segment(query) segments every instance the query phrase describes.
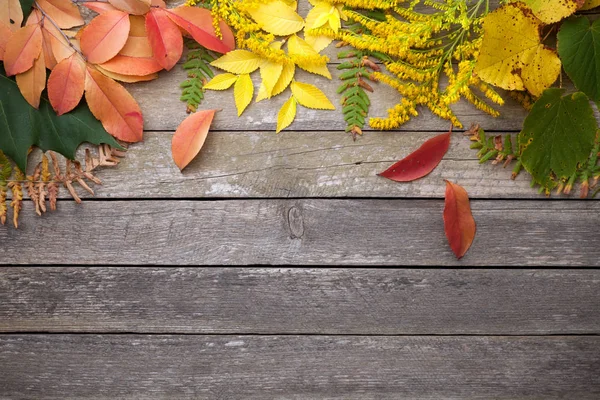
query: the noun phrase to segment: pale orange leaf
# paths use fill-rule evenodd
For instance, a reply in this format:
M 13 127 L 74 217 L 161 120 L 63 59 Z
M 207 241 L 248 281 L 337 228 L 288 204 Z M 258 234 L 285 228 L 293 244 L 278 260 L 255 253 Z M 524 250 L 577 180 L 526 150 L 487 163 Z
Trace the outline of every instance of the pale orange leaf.
M 68 29 L 77 26 L 83 25 L 84 21 L 79 11 L 78 7 L 69 0 L 36 0 L 37 7 L 44 11 L 61 29 Z
M 127 56 L 118 55 L 105 63 L 99 64 L 102 68 L 114 73 L 125 75 L 129 75 L 136 76 L 152 74 L 162 70 L 162 66 L 153 58 L 131 57 Z
M 166 5 L 164 1 L 162 0 L 151 0 L 151 6 L 153 7 L 166 8 Z
M 172 140 L 172 158 L 181 171 L 195 158 L 203 146 L 209 131 L 216 110 L 206 110 L 204 111 L 199 111 L 191 115 L 184 120 L 177 129 Z
M 148 39 L 145 26 L 145 21 L 144 17 L 131 15 L 130 18 L 130 29 L 129 36 L 126 43 L 119 53 L 120 55 L 134 57 L 153 57 L 152 48 Z
M 42 45 L 42 51 L 46 68 L 53 69 L 56 64 L 56 60 L 52 52 L 50 40 L 46 37 L 42 26 L 42 38 L 43 36 Z M 39 10 L 34 8 L 30 14 L 27 20 L 26 25 L 33 25 L 42 23 L 43 15 Z
M 85 62 L 78 54 L 74 54 L 58 63 L 51 73 L 48 79 L 48 95 L 51 105 L 59 116 L 74 109 L 79 103 L 83 95 L 85 84 Z
M 167 15 L 165 10 L 158 8 L 152 8 L 150 12 L 146 14 L 145 24 L 148 37 L 153 51 L 153 55 L 155 59 L 164 69 L 169 70 L 178 62 L 182 55 L 183 49 L 183 39 L 178 27 Z
M 27 25 L 14 32 L 11 37 L 6 46 L 4 54 L 4 64 L 5 70 L 8 76 L 15 75 L 29 70 L 33 65 L 35 60 L 40 56 L 42 48 L 42 35 L 40 25 Z
M 143 15 L 149 11 L 151 4 L 149 0 L 108 0 L 111 5 L 118 9 L 134 15 Z
M 67 58 L 71 56 L 75 51 L 69 44 L 65 38 L 55 26 L 51 24 L 44 24 L 42 31 L 45 44 L 49 46 L 54 58 L 55 62 L 58 63 Z
M 7 44 L 12 35 L 12 32 L 8 26 L 2 22 L 0 22 L 0 60 L 1 62 L 4 58 L 4 54 L 6 47 Z
M 204 8 L 185 6 L 180 6 L 173 9 L 167 10 L 169 18 L 191 35 L 198 43 L 207 48 L 222 53 L 227 53 L 235 48 L 235 41 L 234 36 L 229 27 L 225 24 L 220 24 L 221 30 L 223 35 L 223 39 L 219 39 L 216 35 L 214 28 L 212 15 L 210 11 Z
M 458 259 L 463 257 L 473 242 L 476 232 L 476 225 L 472 215 L 468 195 L 465 189 L 461 186 L 446 180 L 445 205 L 443 213 L 445 232 L 451 248 Z
M 100 120 L 106 131 L 118 139 L 128 142 L 137 142 L 142 140 L 143 136 L 143 117 L 139 106 L 133 97 L 127 91 L 124 87 L 95 69 L 88 67 L 85 82 L 85 96 L 88 106 L 95 117 Z
M 0 23 L 3 23 L 7 27 L 13 32 L 19 29 L 23 21 L 23 14 L 21 6 L 19 0 L 4 0 L 2 5 L 0 7 Z
M 39 57 L 35 60 L 32 68 L 25 72 L 16 75 L 16 82 L 22 95 L 31 106 L 35 108 L 39 108 L 41 94 L 46 86 L 46 70 L 43 53 L 41 53 Z
M 87 58 L 88 62 L 95 64 L 100 64 L 105 62 L 116 56 L 126 43 L 129 34 L 130 24 L 129 14 L 121 11 L 110 11 L 96 16 L 84 29 L 80 38 L 81 51 Z
M 84 2 L 82 5 L 95 12 L 99 14 L 101 14 L 105 13 L 109 11 L 114 11 L 118 9 L 109 3 L 105 2 Z
M 114 79 L 114 80 L 126 83 L 134 83 L 139 82 L 150 81 L 158 78 L 158 74 L 156 73 L 141 76 L 131 75 L 125 75 L 112 72 L 102 68 L 100 65 L 94 66 L 102 73 L 110 78 Z

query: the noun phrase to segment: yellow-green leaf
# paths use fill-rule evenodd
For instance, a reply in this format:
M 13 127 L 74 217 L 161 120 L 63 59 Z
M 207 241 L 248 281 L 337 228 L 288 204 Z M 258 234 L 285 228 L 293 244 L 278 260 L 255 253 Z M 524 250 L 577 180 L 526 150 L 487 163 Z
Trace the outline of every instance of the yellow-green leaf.
M 264 85 L 268 98 L 272 96 L 274 88 L 282 74 L 283 69 L 283 65 L 271 61 L 267 61 L 262 64 L 260 68 L 260 72 L 262 80 L 262 84 Z
M 294 120 L 296 115 L 297 109 L 297 100 L 292 96 L 289 100 L 285 102 L 279 112 L 277 122 L 277 128 L 276 133 L 278 133 L 289 126 Z
M 280 76 L 272 91 L 272 96 L 275 96 L 281 93 L 289 86 L 293 79 L 295 74 L 295 66 L 292 62 L 284 65 Z
M 261 57 L 247 50 L 235 50 L 229 52 L 211 63 L 212 66 L 219 68 L 231 73 L 240 75 L 245 74 L 249 74 L 258 69 L 261 63 Z
M 244 74 L 239 76 L 239 77 L 235 83 L 234 90 L 234 96 L 236 105 L 238 112 L 238 116 L 241 116 L 244 111 L 250 103 L 252 99 L 254 92 L 254 87 L 251 79 L 249 74 Z
M 308 108 L 326 110 L 335 110 L 335 107 L 323 92 L 315 86 L 310 84 L 297 82 L 293 81 L 291 85 L 291 89 L 294 97 L 301 105 Z
M 249 10 L 250 15 L 257 23 L 261 25 L 264 30 L 275 35 L 285 36 L 290 35 L 299 31 L 304 27 L 304 21 L 294 10 L 294 9 L 282 1 L 277 0 L 268 3 L 262 4 L 256 8 Z
M 519 0 L 526 4 L 540 20 L 546 24 L 549 24 L 557 22 L 571 15 L 582 5 L 584 0 Z
M 225 90 L 229 88 L 238 80 L 238 76 L 230 73 L 222 73 L 224 74 L 217 75 L 206 84 L 204 85 L 204 89 L 213 90 Z

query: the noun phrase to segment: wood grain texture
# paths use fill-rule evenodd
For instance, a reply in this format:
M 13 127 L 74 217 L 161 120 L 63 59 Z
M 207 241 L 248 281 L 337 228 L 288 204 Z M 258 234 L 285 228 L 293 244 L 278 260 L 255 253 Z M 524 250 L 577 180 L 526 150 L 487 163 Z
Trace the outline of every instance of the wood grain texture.
M 597 399 L 600 394 L 600 338 L 564 336 L 546 337 L 421 337 L 286 336 L 60 335 L 1 335 L 0 340 L 0 363 L 3 367 L 0 384 L 4 398 L 117 399 L 181 399 L 185 398 L 266 400 L 271 399 L 467 399 Z
M 445 238 L 442 219 L 443 200 L 277 200 L 176 201 L 91 201 L 79 206 L 71 202 L 61 203 L 58 212 L 39 218 L 30 210 L 24 210 L 19 230 L 0 229 L 4 264 L 240 264 L 439 265 L 486 265 L 597 266 L 600 262 L 600 249 L 597 243 L 597 227 L 600 222 L 600 203 L 591 201 L 471 201 L 478 231 L 472 248 L 460 262 L 455 261 Z M 43 251 L 39 246 L 43 238 Z
M 240 334 L 357 334 L 361 335 L 452 334 L 600 334 L 600 280 L 597 271 L 567 270 L 361 269 L 249 268 L 162 268 L 101 267 L 90 268 L 11 267 L 0 269 L 0 332 L 96 332 Z

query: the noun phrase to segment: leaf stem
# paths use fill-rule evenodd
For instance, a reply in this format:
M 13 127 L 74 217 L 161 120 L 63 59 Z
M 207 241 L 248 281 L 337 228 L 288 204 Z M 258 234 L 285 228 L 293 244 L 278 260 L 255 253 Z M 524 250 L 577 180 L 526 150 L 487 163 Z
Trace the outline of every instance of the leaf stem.
M 44 19 L 48 19 L 53 26 L 60 32 L 63 38 L 67 44 L 66 44 L 59 40 L 59 41 L 63 46 L 67 46 L 74 50 L 78 55 L 82 57 L 84 61 L 87 61 L 85 56 L 81 52 L 81 51 L 74 46 L 71 42 L 69 37 L 68 37 L 51 17 L 42 9 L 37 1 L 34 1 L 35 6 L 42 14 Z M 47 33 L 52 34 L 51 31 Z

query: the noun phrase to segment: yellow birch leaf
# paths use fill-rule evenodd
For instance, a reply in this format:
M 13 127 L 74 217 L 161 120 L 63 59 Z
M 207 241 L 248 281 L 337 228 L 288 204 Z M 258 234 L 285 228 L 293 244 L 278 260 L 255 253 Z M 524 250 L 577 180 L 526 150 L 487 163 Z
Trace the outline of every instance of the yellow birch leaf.
M 244 111 L 248 106 L 251 103 L 254 92 L 254 86 L 249 74 L 244 74 L 239 76 L 239 77 L 235 83 L 234 90 L 234 96 L 238 114 L 240 117 Z
M 325 2 L 321 2 L 311 9 L 307 15 L 306 20 L 306 25 L 305 29 L 309 30 L 314 29 L 321 27 L 327 23 L 328 19 L 333 7 L 329 4 Z
M 313 109 L 330 110 L 335 110 L 335 107 L 323 92 L 315 86 L 310 84 L 302 83 L 294 81 L 291 85 L 291 89 L 294 97 L 302 106 Z
M 278 114 L 277 124 L 277 128 L 276 133 L 278 133 L 289 126 L 294 120 L 296 115 L 297 109 L 297 100 L 292 96 L 289 100 L 284 103 Z
M 583 5 L 584 0 L 519 0 L 526 4 L 540 20 L 546 24 L 549 24 L 557 22 L 573 14 L 579 7 Z
M 206 84 L 204 85 L 204 89 L 215 90 L 219 91 L 228 89 L 238 80 L 238 76 L 234 75 L 230 73 L 222 73 L 224 74 L 217 75 Z
M 334 7 L 332 11 L 329 16 L 328 21 L 330 26 L 333 31 L 337 33 L 338 31 L 341 27 L 341 19 L 337 9 Z
M 282 73 L 283 69 L 283 65 L 271 61 L 267 61 L 261 65 L 260 70 L 260 74 L 262 79 L 262 83 L 265 87 L 269 99 L 272 96 L 274 88 L 278 81 Z
M 580 9 L 583 10 L 587 10 L 595 8 L 599 6 L 600 6 L 600 0 L 587 0 L 584 4 Z
M 296 55 L 302 57 L 318 57 L 319 53 L 309 44 L 304 40 L 300 38 L 296 35 L 292 35 L 288 40 L 288 51 L 289 55 Z M 326 77 L 326 78 L 331 79 L 332 77 L 327 67 L 327 63 L 319 64 L 307 62 L 298 63 L 298 66 L 308 72 Z
M 261 84 L 255 101 L 257 103 L 261 101 L 269 98 L 269 95 L 265 86 L 262 82 Z
M 249 10 L 249 13 L 254 20 L 266 31 L 275 35 L 284 36 L 290 35 L 300 31 L 304 26 L 304 20 L 296 13 L 292 7 L 280 0 L 278 0 L 260 5 L 257 8 Z
M 295 64 L 290 63 L 284 65 L 279 79 L 275 85 L 272 92 L 272 96 L 279 95 L 281 93 L 289 86 L 293 79 L 295 74 Z
M 329 46 L 333 41 L 333 39 L 327 36 L 321 35 L 317 36 L 306 34 L 303 36 L 305 37 L 305 41 L 315 49 L 315 51 L 320 52 Z
M 540 29 L 541 21 L 534 16 L 527 10 L 523 10 L 521 4 L 515 4 L 511 3 L 501 7 L 486 16 L 483 23 L 484 32 L 480 55 L 476 65 L 474 71 L 483 81 L 508 90 L 522 90 L 526 89 L 535 96 L 540 96 L 545 89 L 551 86 L 558 77 L 561 69 L 561 63 L 556 52 L 546 48 L 541 42 Z
M 243 75 L 244 74 L 249 74 L 258 69 L 262 61 L 261 57 L 247 50 L 235 50 L 229 52 L 211 63 L 212 66 L 222 69 L 233 74 Z

